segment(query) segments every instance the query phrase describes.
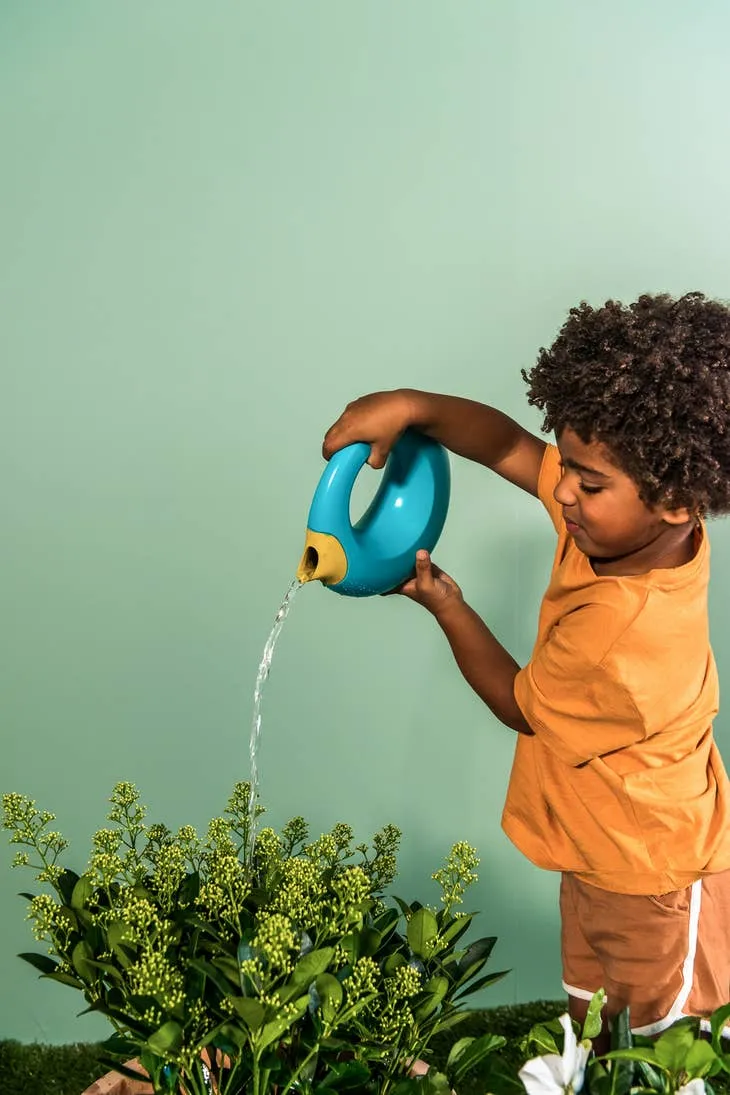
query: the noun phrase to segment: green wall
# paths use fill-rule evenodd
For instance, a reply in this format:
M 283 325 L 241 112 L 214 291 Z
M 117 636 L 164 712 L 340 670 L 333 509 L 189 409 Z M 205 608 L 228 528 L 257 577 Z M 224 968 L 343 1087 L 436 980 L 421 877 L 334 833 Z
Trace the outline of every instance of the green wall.
M 347 400 L 366 390 L 403 384 L 449 390 L 494 402 L 536 428 L 518 373 L 554 335 L 572 303 L 662 289 L 730 296 L 728 5 L 722 0 L 615 0 L 610 5 L 574 0 L 328 0 L 252 2 L 0 0 L 0 281 L 2 530 L 2 790 L 22 790 L 56 813 L 84 865 L 89 833 L 103 821 L 107 794 L 119 778 L 138 782 L 155 818 L 200 824 L 219 811 L 235 778 L 246 777 L 251 694 L 261 648 L 299 557 L 308 505 L 321 468 L 320 437 Z M 302 812 L 317 832 L 342 818 L 366 834 L 390 819 L 404 828 L 400 893 L 432 897 L 430 876 L 455 838 L 476 843 L 483 863 L 470 907 L 480 908 L 482 933 L 500 936 L 494 966 L 514 968 L 484 1003 L 560 995 L 556 880 L 525 863 L 498 828 L 513 741 L 461 682 L 440 633 L 424 612 L 401 600 L 347 601 L 314 586 L 302 591 L 282 638 L 265 703 L 261 791 L 275 823 Z M 517 657 L 528 657 L 552 549 L 552 532 L 538 505 L 479 469 L 454 463 L 454 507 L 437 556 Z M 32 943 L 15 890 L 28 886 L 0 845 L 0 1036 L 57 1041 L 94 1037 L 103 1025 L 73 1018 L 83 1001 L 42 981 L 13 956 Z M 722 681 L 730 675 L 730 629 L 722 607 L 730 591 L 730 528 L 714 527 L 713 630 Z M 730 754 L 726 719 L 719 718 L 718 738 Z

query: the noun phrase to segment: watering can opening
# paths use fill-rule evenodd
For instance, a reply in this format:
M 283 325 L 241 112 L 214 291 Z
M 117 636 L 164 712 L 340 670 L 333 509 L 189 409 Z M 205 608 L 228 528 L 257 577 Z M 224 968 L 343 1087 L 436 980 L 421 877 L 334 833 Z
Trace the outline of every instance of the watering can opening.
M 303 554 L 296 572 L 297 579 L 303 583 L 319 579 L 326 585 L 336 584 L 344 579 L 348 568 L 345 552 L 339 540 L 333 535 L 307 529 Z
M 319 554 L 316 548 L 310 546 L 305 549 L 297 574 L 300 581 L 304 582 L 313 580 L 319 563 Z

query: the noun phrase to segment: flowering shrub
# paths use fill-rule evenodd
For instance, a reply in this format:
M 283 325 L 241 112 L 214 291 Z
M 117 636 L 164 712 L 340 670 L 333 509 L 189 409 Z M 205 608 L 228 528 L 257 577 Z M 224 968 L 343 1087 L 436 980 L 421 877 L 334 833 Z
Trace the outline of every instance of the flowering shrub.
M 353 829 L 342 823 L 310 843 L 305 820 L 296 816 L 277 833 L 265 827 L 252 840 L 248 783 L 237 783 L 223 816 L 213 819 L 202 839 L 190 825 L 173 833 L 162 824 L 146 825 L 146 811 L 133 784 L 120 782 L 113 790 L 108 826 L 94 834 L 90 858 L 81 876 L 60 863 L 68 842 L 50 826 L 55 818 L 18 793 L 3 796 L 4 823 L 19 849 L 13 865 L 29 867 L 48 889 L 38 895 L 24 894 L 36 940 L 47 944 L 47 953 L 22 955 L 41 975 L 82 991 L 91 1010 L 105 1014 L 115 1031 L 105 1044 L 108 1065 L 137 1079 L 141 1074 L 121 1063 L 135 1057 L 150 1076 L 155 1092 L 191 1095 L 265 1095 L 270 1091 L 325 1095 L 342 1090 L 404 1094 L 418 1082 L 408 1078 L 411 1061 L 428 1056 L 430 1039 L 463 1019 L 462 1001 L 470 994 L 500 978 L 504 973 L 481 975 L 496 939 L 484 937 L 458 950 L 473 917 L 457 910 L 479 862 L 468 843 L 456 843 L 443 867 L 432 876 L 443 891 L 439 910 L 397 899 L 397 908 L 386 904 L 382 892 L 395 878 L 400 831 L 388 824 L 368 844 L 353 846 Z M 446 1090 L 505 1040 L 489 1035 L 455 1043 L 444 1075 L 433 1075 L 419 1087 Z

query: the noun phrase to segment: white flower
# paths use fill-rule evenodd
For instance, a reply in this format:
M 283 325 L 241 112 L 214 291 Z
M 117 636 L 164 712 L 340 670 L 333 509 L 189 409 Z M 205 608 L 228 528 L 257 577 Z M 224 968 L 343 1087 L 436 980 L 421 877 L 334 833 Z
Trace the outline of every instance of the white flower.
M 700 1078 L 696 1078 L 678 1088 L 676 1095 L 705 1095 L 706 1088 L 704 1080 Z
M 528 1095 L 574 1095 L 583 1087 L 586 1062 L 590 1051 L 590 1043 L 582 1042 L 578 1045 L 569 1015 L 565 1014 L 559 1020 L 564 1032 L 564 1046 L 562 1057 L 555 1054 L 539 1056 L 527 1062 L 518 1073 Z M 701 1095 L 694 1089 L 689 1091 L 690 1084 L 685 1095 Z

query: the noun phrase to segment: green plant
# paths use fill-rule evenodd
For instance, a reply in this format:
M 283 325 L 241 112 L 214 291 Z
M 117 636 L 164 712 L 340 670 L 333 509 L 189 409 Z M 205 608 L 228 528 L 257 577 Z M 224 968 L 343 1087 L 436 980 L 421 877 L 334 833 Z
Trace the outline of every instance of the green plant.
M 709 1019 L 709 1040 L 703 1036 L 699 1018 L 682 1018 L 654 1039 L 631 1034 L 628 1008 L 613 1019 L 611 1034 L 612 1050 L 599 1057 L 592 1053 L 592 1040 L 601 1030 L 601 1014 L 606 995 L 601 989 L 592 999 L 582 1032 L 567 1014 L 535 1025 L 523 1041 L 523 1054 L 538 1053 L 520 1067 L 518 1075 L 529 1095 L 573 1095 L 579 1091 L 590 1095 L 693 1095 L 714 1094 L 711 1078 L 730 1075 L 730 1060 L 722 1041 L 723 1030 L 730 1013 L 730 1004 L 719 1008 Z M 512 1094 L 512 1076 L 505 1085 L 494 1084 L 489 1088 L 498 1095 Z M 721 1081 L 717 1086 L 726 1091 L 727 1083 Z
M 90 1009 L 106 1015 L 115 1029 L 103 1048 L 109 1066 L 140 1076 L 122 1062 L 135 1057 L 150 1076 L 155 1092 L 191 1095 L 263 1095 L 270 1091 L 325 1095 L 340 1091 L 403 1092 L 417 1081 L 407 1079 L 413 1060 L 428 1057 L 431 1040 L 464 1018 L 463 1000 L 504 974 L 482 974 L 496 939 L 479 939 L 459 949 L 473 917 L 455 910 L 475 876 L 476 856 L 469 844 L 455 844 L 443 868 L 434 874 L 443 894 L 438 911 L 416 902 L 390 907 L 381 896 L 395 875 L 400 832 L 390 824 L 374 836 L 372 847 L 353 844 L 352 828 L 342 823 L 310 843 L 304 819 L 294 818 L 277 833 L 265 827 L 252 839 L 248 783 L 237 783 L 223 816 L 212 820 L 203 839 L 188 825 L 173 833 L 163 825 L 146 825 L 146 811 L 133 784 L 119 783 L 113 790 L 108 826 L 94 834 L 89 864 L 81 876 L 60 863 L 68 842 L 50 827 L 55 818 L 18 793 L 3 796 L 4 826 L 20 849 L 13 865 L 30 867 L 47 889 L 38 895 L 25 893 L 36 939 L 48 943 L 48 953 L 21 955 L 42 974 L 82 992 Z M 505 1041 L 489 1034 L 456 1042 L 443 1074 L 431 1075 L 427 1086 L 441 1088 L 459 1079 Z

